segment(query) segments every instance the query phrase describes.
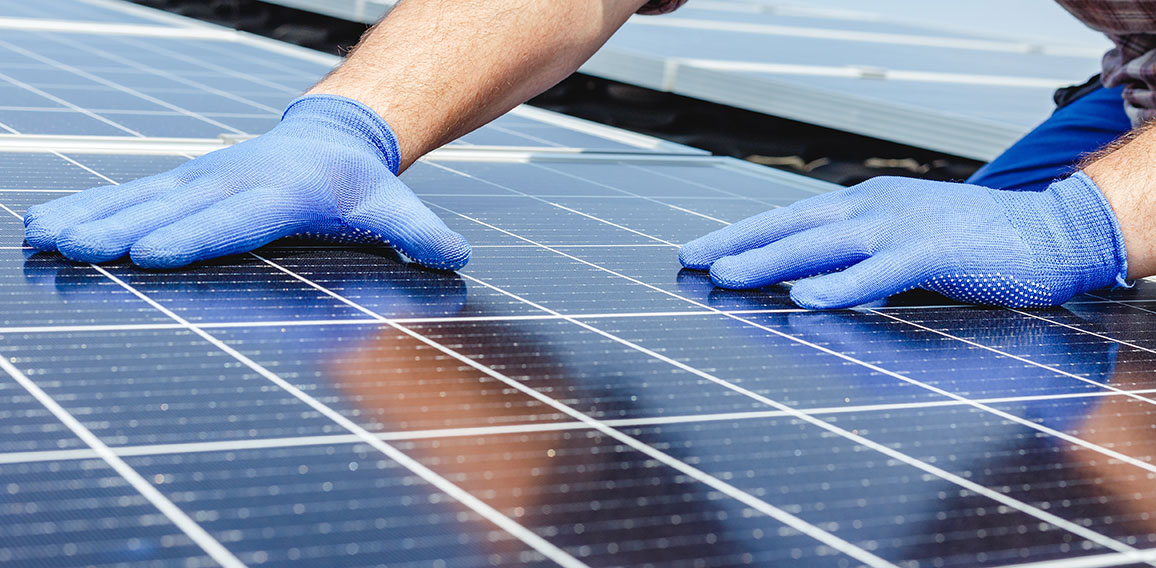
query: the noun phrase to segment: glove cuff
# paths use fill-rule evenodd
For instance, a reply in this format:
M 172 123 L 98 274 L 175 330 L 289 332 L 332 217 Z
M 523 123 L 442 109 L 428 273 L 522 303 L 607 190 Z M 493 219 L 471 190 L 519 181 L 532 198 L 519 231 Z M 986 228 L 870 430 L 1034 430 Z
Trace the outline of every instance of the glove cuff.
M 364 140 L 379 151 L 382 160 L 396 176 L 400 166 L 400 152 L 396 136 L 386 121 L 369 107 L 355 100 L 337 95 L 320 94 L 302 96 L 292 101 L 282 115 L 282 122 L 292 119 L 319 120 L 346 131 Z
M 1095 260 L 1103 271 L 1091 275 L 1081 292 L 1110 286 L 1131 287 L 1132 283 L 1127 281 L 1127 257 L 1123 235 L 1114 211 L 1102 192 L 1092 179 L 1082 172 L 1078 172 L 1068 178 L 1054 183 L 1048 189 L 1067 211 L 1073 237 L 1082 244 L 1090 260 Z

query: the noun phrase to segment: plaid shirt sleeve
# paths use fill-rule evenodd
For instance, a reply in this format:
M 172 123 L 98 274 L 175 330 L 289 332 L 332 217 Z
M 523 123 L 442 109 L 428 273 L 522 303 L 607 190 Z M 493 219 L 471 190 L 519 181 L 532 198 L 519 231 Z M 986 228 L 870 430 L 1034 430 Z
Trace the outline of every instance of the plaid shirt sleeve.
M 1116 46 L 1103 57 L 1102 83 L 1109 88 L 1123 85 L 1125 109 L 1135 125 L 1156 117 L 1156 0 L 1058 0 L 1062 6 L 1090 27 L 1106 34 Z
M 647 15 L 663 14 L 672 12 L 684 4 L 688 0 L 649 0 L 643 7 L 639 9 L 637 13 Z

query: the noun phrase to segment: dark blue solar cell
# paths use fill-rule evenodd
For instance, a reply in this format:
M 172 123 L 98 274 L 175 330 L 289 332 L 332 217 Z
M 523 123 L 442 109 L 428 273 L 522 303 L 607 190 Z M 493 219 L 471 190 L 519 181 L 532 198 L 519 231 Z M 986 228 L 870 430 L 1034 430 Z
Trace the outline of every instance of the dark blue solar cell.
M 109 116 L 109 118 L 147 137 L 161 137 L 216 138 L 223 134 L 245 134 L 243 130 L 232 126 L 225 122 L 198 115 L 157 116 L 137 114 L 118 114 Z
M 18 462 L 22 459 L 14 454 L 26 452 L 46 452 L 62 450 L 75 450 L 87 447 L 81 439 L 77 437 L 55 416 L 23 386 L 10 377 L 6 375 L 0 377 L 0 397 L 4 402 L 0 415 L 4 417 L 0 424 L 0 456 L 11 456 L 8 461 Z M 4 341 L 9 334 L 0 333 L 0 341 Z M 0 497 L 0 504 L 4 502 Z
M 0 123 L 5 125 L 21 134 L 40 135 L 124 136 L 135 135 L 131 127 L 116 124 L 115 119 L 101 119 L 78 111 L 52 112 L 13 110 L 0 110 Z
M 627 313 L 663 311 L 683 311 L 695 308 L 692 304 L 636 282 L 632 282 L 579 261 L 537 248 L 516 247 L 512 248 L 495 247 L 475 249 L 471 266 L 465 269 L 463 274 L 483 281 L 548 309 L 567 314 Z M 650 248 L 627 249 L 646 257 L 654 253 Z
M 109 183 L 104 178 L 58 155 L 49 153 L 0 152 L 0 169 L 3 173 L 0 183 L 2 189 L 80 189 Z M 42 198 L 47 201 L 49 196 Z
M 108 110 L 124 110 L 162 112 L 170 109 L 141 97 L 128 94 L 123 91 L 109 87 L 81 87 L 43 86 L 42 90 L 62 100 L 82 108 L 95 111 Z
M 142 566 L 179 567 L 211 565 L 212 561 L 172 523 L 108 466 L 98 460 L 87 460 L 7 464 L 0 464 L 0 478 L 6 486 L 0 504 L 0 561 L 13 566 L 63 567 L 78 566 Z
M 479 370 L 456 364 L 446 367 L 453 359 L 415 338 L 385 324 L 369 322 L 352 325 L 255 326 L 210 328 L 212 335 L 362 427 L 373 432 L 400 432 L 463 428 L 511 427 L 554 423 L 565 420 L 564 415 L 527 395 L 515 392 Z M 280 391 L 269 382 L 270 391 Z
M 256 253 L 279 267 L 341 296 L 359 308 L 346 308 L 361 317 L 374 317 L 366 312 L 389 318 L 467 317 L 530 314 L 541 314 L 540 310 L 461 275 L 430 270 L 406 262 L 385 245 L 351 250 L 347 248 L 319 247 L 312 243 L 287 240 Z M 519 249 L 500 249 L 511 253 L 511 261 L 517 262 Z M 474 254 L 486 254 L 484 249 L 477 249 Z M 270 290 L 274 294 L 284 294 L 284 291 Z M 275 300 L 269 303 L 274 306 L 279 303 Z
M 25 373 L 108 446 L 127 446 L 320 435 L 333 432 L 333 424 L 247 366 L 238 366 L 236 359 L 197 335 L 182 329 L 149 329 L 132 331 L 24 333 L 5 333 L 0 353 L 18 361 Z
M 23 240 L 23 223 L 0 218 L 0 232 L 8 246 L 0 246 L 0 293 L 4 298 L 4 308 L 0 313 L 0 327 L 57 326 L 166 322 L 167 318 L 130 292 L 89 266 L 70 263 L 55 253 L 41 253 L 29 248 L 19 248 Z
M 622 342 L 610 340 L 604 335 L 565 320 L 552 319 L 532 321 L 454 322 L 405 324 L 427 338 L 453 345 L 454 350 L 467 357 L 487 360 L 492 367 L 515 380 L 600 420 L 622 420 L 709 415 L 766 410 L 765 405 L 685 370 L 676 369 Z M 601 329 L 631 326 L 614 320 L 597 319 L 593 325 Z M 647 321 L 652 329 L 679 324 L 664 317 Z
M 893 563 L 924 562 L 942 566 L 975 566 L 978 552 L 983 563 L 1006 564 L 1027 557 L 1047 559 L 1107 552 L 1103 548 L 1068 531 L 1043 524 L 1024 513 L 985 496 L 969 493 L 912 465 L 877 454 L 865 453 L 861 447 L 794 418 L 777 418 L 689 425 L 669 425 L 640 428 L 640 439 L 663 448 L 665 439 L 677 439 L 679 443 L 670 445 L 671 452 L 682 459 L 703 465 L 704 471 L 733 481 L 737 487 L 765 495 L 768 501 Z M 872 433 L 868 425 L 840 417 L 832 422 L 845 429 L 857 427 Z M 898 420 L 887 424 L 917 424 L 920 420 Z M 977 520 L 973 511 L 986 512 Z
M 69 152 L 67 157 L 82 165 L 100 173 L 118 183 L 123 183 L 147 176 L 158 174 L 172 169 L 188 161 L 189 157 L 168 155 L 135 155 L 113 154 L 95 154 L 75 153 Z
M 45 108 L 50 109 L 64 110 L 63 105 L 24 87 L 8 84 L 0 80 L 0 104 L 7 110 L 19 110 Z M 1 74 L 4 69 L 0 69 Z

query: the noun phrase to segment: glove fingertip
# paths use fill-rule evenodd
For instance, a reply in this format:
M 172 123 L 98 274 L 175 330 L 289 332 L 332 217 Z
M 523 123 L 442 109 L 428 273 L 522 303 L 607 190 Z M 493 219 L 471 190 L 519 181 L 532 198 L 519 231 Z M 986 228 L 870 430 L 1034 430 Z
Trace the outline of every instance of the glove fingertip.
M 467 240 L 461 235 L 448 229 L 444 233 L 423 241 L 419 246 L 402 248 L 401 252 L 420 265 L 439 270 L 454 271 L 461 269 L 467 264 L 472 254 L 472 250 Z
M 745 266 L 734 257 L 723 257 L 710 265 L 710 275 L 713 283 L 719 287 L 731 289 L 744 289 L 755 287 L 752 277 L 747 271 Z
M 45 204 L 37 204 L 27 208 L 23 217 L 24 224 L 25 228 L 29 226 L 38 219 L 45 213 Z
M 690 269 L 703 270 L 709 269 L 712 263 L 705 255 L 704 247 L 701 242 L 701 238 L 687 243 L 681 246 L 678 254 L 679 260 L 683 267 Z
M 822 278 L 798 281 L 790 290 L 790 299 L 799 306 L 806 309 L 821 310 L 839 309 L 853 306 L 855 303 L 851 301 L 821 281 Z
M 41 251 L 49 252 L 57 251 L 57 233 L 46 227 L 41 223 L 33 221 L 27 224 L 24 231 L 24 240 L 31 246 Z
M 60 253 L 71 260 L 82 262 L 99 263 L 115 260 L 123 256 L 127 252 L 126 247 L 118 243 L 108 235 L 90 230 L 84 224 L 62 230 L 56 240 L 56 245 Z

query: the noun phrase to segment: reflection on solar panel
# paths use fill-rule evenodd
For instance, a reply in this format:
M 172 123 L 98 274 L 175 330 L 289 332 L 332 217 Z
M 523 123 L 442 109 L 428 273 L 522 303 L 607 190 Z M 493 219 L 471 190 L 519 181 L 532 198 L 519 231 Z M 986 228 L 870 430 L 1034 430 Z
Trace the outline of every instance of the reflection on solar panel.
M 714 289 L 703 274 L 677 270 L 674 244 L 756 212 L 830 189 L 825 184 L 727 159 L 674 153 L 455 148 L 433 154 L 403 175 L 423 199 L 475 245 L 474 259 L 460 275 L 414 269 L 389 251 L 337 248 L 291 241 L 177 272 L 146 272 L 122 262 L 104 266 L 74 264 L 21 246 L 21 213 L 30 205 L 85 188 L 164 171 L 213 146 L 142 138 L 130 143 L 71 136 L 50 138 L 11 133 L 0 150 L 0 556 L 5 566 L 334 565 L 443 566 L 1015 565 L 1054 559 L 1069 567 L 1152 563 L 1154 482 L 1152 284 L 1109 295 L 1083 295 L 1061 309 L 1027 312 L 940 304 L 924 295 L 896 298 L 887 306 L 829 314 L 793 308 L 782 286 L 742 293 Z M 32 93 L 91 73 L 112 91 L 105 105 L 136 105 L 143 88 L 163 95 L 177 77 L 231 92 L 233 61 L 246 76 L 278 75 L 245 58 L 237 43 L 167 39 L 137 62 L 171 74 L 75 60 L 38 85 L 8 81 L 10 91 Z M 167 40 L 202 48 L 204 71 L 156 60 Z M 123 38 L 75 34 L 86 58 L 121 49 Z M 286 51 L 266 64 L 281 71 L 313 64 Z M 283 91 L 256 81 L 244 97 L 281 96 Z M 155 96 L 197 120 L 210 110 Z M 3 61 L 0 72 L 42 70 L 38 64 Z M 199 126 L 173 126 L 174 136 L 197 137 Z M 120 115 L 80 106 L 112 126 Z

